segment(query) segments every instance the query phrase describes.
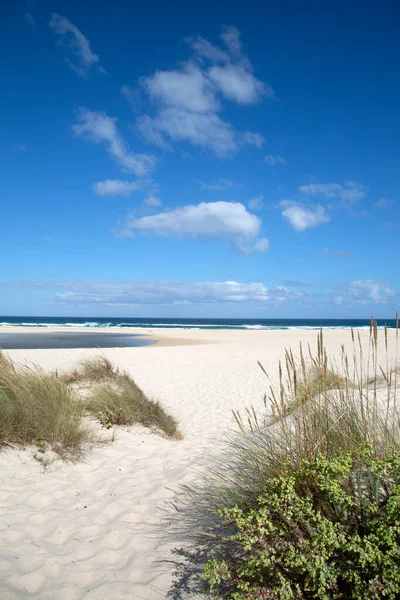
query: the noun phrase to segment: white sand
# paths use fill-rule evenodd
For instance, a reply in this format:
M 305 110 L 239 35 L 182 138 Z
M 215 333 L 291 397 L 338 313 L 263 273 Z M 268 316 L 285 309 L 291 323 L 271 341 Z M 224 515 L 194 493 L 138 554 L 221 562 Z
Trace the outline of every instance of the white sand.
M 165 599 L 171 582 L 171 567 L 161 561 L 172 559 L 164 536 L 165 526 L 161 519 L 165 513 L 165 502 L 175 497 L 181 485 L 196 477 L 196 469 L 233 425 L 231 409 L 242 409 L 250 404 L 261 405 L 267 380 L 255 362 L 259 359 L 274 376 L 285 346 L 298 347 L 299 341 L 315 345 L 316 331 L 236 331 L 142 330 L 159 339 L 159 345 L 153 347 L 91 350 L 8 350 L 9 357 L 18 362 L 32 361 L 47 369 L 69 369 L 83 357 L 98 354 L 107 356 L 119 367 L 128 371 L 147 394 L 159 400 L 179 420 L 184 437 L 183 441 L 168 441 L 137 427 L 119 431 L 115 442 L 94 449 L 82 463 L 56 465 L 45 473 L 30 449 L 23 451 L 7 450 L 0 453 L 0 599 L 33 598 L 37 600 L 82 599 Z M 342 342 L 350 347 L 350 332 L 335 330 L 324 333 L 328 350 L 338 355 Z M 394 350 L 394 332 L 389 332 L 390 348 Z M 366 340 L 369 332 L 362 330 L 361 335 Z

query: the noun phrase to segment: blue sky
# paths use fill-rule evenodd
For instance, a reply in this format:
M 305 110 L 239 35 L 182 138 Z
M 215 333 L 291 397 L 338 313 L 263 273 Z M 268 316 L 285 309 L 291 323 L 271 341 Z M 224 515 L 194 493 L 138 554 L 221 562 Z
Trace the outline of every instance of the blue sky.
M 392 317 L 399 303 L 400 277 L 397 265 L 398 252 L 400 148 L 400 44 L 398 34 L 399 5 L 394 2 L 264 1 L 230 2 L 154 2 L 52 0 L 4 0 L 0 6 L 1 86 L 1 194 L 0 315 L 287 317 Z

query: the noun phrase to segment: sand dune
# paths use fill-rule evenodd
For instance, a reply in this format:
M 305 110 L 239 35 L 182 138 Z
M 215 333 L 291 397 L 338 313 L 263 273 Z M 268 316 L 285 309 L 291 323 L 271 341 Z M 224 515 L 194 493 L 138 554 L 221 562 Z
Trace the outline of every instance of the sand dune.
M 118 431 L 115 442 L 95 448 L 79 464 L 55 463 L 46 472 L 33 457 L 33 450 L 18 451 L 7 449 L 0 453 L 0 599 L 33 598 L 37 600 L 74 599 L 165 599 L 171 582 L 170 548 L 165 538 L 165 502 L 175 497 L 181 485 L 195 478 L 198 467 L 221 443 L 227 430 L 234 426 L 231 410 L 244 408 L 252 403 L 261 405 L 267 382 L 256 361 L 261 360 L 274 377 L 285 346 L 297 347 L 300 340 L 315 344 L 316 331 L 146 331 L 142 332 L 159 339 L 159 344 L 153 347 L 106 349 L 99 352 L 130 373 L 148 396 L 156 398 L 179 420 L 184 437 L 183 441 L 172 441 L 161 438 L 139 427 Z M 83 357 L 96 354 L 96 350 L 12 350 L 7 354 L 17 362 L 32 361 L 47 369 L 69 369 Z M 326 331 L 325 340 L 329 350 L 338 354 L 342 342 L 350 342 L 350 331 Z M 389 343 L 393 346 L 394 332 L 389 332 Z M 369 333 L 362 330 L 361 335 L 366 339 Z

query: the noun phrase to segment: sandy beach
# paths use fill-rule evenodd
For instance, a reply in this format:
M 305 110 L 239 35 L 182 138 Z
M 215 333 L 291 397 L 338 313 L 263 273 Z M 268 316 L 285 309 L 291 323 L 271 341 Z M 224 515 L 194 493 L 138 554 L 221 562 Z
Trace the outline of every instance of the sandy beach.
M 257 365 L 259 359 L 274 379 L 285 347 L 298 348 L 300 342 L 316 346 L 316 330 L 247 330 L 239 331 L 156 330 L 135 328 L 132 332 L 158 341 L 154 346 L 131 348 L 43 350 L 11 350 L 6 353 L 15 362 L 34 362 L 47 370 L 69 370 L 84 357 L 98 354 L 108 357 L 116 366 L 129 372 L 148 396 L 158 400 L 179 421 L 184 440 L 178 441 L 166 440 L 140 427 L 117 430 L 115 441 L 93 449 L 77 464 L 57 462 L 46 470 L 33 458 L 34 450 L 5 449 L 0 454 L 0 599 L 5 600 L 17 598 L 33 598 L 37 600 L 114 599 L 165 599 L 171 584 L 170 550 L 174 543 L 165 539 L 166 503 L 178 495 L 181 486 L 197 477 L 199 467 L 218 447 L 234 424 L 231 409 L 241 410 L 250 405 L 260 406 L 267 387 L 266 377 Z M 327 351 L 339 355 L 342 343 L 351 348 L 350 330 L 331 330 L 324 333 Z M 388 331 L 389 349 L 394 360 L 395 331 Z M 4 333 L 24 332 L 23 328 L 1 328 Z M 367 342 L 369 331 L 361 330 L 361 338 Z M 58 331 L 54 328 L 45 330 L 41 335 L 48 335 Z

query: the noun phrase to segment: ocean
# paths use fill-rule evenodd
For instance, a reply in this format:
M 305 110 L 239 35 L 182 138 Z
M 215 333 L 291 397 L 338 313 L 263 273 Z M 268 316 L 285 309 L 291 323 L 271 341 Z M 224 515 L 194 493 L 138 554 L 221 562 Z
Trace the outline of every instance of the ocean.
M 67 329 L 72 327 L 97 328 L 108 328 L 115 327 L 120 329 L 129 328 L 163 328 L 200 329 L 212 330 L 219 329 L 282 329 L 331 329 L 370 328 L 370 319 L 242 319 L 182 318 L 137 318 L 63 317 L 20 317 L 0 316 L 0 326 L 16 326 L 37 328 L 62 327 Z M 377 319 L 378 326 L 382 327 L 386 324 L 390 328 L 395 328 L 395 319 Z

